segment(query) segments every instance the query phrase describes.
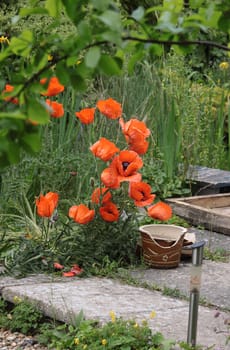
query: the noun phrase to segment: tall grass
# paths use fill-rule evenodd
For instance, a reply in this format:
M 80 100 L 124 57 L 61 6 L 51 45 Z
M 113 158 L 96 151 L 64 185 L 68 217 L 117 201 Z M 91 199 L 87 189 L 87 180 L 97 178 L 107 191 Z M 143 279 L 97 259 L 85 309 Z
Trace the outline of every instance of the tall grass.
M 201 83 L 192 80 L 193 72 L 185 62 L 185 57 L 170 55 L 167 59 L 152 63 L 148 62 L 139 65 L 134 75 L 113 79 L 103 79 L 97 89 L 98 93 L 113 96 L 123 103 L 124 111 L 127 119 L 135 115 L 141 120 L 145 120 L 152 132 L 152 143 L 151 147 L 156 149 L 156 154 L 161 151 L 165 170 L 170 178 L 178 172 L 178 163 L 183 163 L 186 168 L 189 164 L 206 166 L 215 168 L 230 169 L 228 150 L 229 134 L 227 128 L 229 128 L 228 119 L 228 109 L 226 112 L 226 90 L 211 80 Z M 149 154 L 154 157 L 154 151 L 150 149 Z

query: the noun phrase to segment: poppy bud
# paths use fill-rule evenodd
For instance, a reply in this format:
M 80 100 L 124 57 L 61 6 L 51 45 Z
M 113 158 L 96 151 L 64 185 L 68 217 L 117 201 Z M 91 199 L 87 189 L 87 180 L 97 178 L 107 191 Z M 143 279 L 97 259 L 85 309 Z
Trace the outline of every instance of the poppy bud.
M 90 179 L 90 186 L 93 187 L 95 186 L 95 180 L 92 176 Z

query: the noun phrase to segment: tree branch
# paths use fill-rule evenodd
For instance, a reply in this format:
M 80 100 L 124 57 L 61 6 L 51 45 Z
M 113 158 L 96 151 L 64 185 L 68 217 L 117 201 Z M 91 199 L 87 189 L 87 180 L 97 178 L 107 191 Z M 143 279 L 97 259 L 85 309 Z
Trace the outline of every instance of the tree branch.
M 230 51 L 230 47 L 220 44 L 216 42 L 203 40 L 177 40 L 179 41 L 171 40 L 165 40 L 153 39 L 149 38 L 145 39 L 131 36 L 125 36 L 121 38 L 123 39 L 121 40 L 128 41 L 135 41 L 139 42 L 156 44 L 169 45 L 175 45 L 184 46 L 195 45 L 204 46 L 215 47 L 219 49 L 221 49 L 225 51 Z

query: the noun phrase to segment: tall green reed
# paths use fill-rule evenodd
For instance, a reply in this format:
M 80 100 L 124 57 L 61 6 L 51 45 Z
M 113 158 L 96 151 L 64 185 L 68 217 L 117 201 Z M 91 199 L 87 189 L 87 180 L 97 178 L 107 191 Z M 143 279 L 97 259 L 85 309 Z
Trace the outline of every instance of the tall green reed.
M 170 179 L 181 172 L 179 164 L 183 164 L 185 170 L 190 165 L 202 165 L 217 168 L 229 168 L 228 159 L 228 154 L 224 138 L 229 135 L 226 131 L 228 116 L 226 112 L 226 90 L 217 87 L 211 78 L 201 82 L 191 80 L 195 75 L 184 57 L 169 54 L 165 59 L 153 62 L 147 61 L 139 65 L 132 76 L 126 74 L 122 77 L 109 79 L 100 79 L 96 89 L 98 93 L 112 96 L 123 103 L 124 113 L 127 119 L 136 116 L 141 120 L 145 120 L 152 132 L 152 141 L 148 154 L 158 157 L 160 151 L 165 173 Z

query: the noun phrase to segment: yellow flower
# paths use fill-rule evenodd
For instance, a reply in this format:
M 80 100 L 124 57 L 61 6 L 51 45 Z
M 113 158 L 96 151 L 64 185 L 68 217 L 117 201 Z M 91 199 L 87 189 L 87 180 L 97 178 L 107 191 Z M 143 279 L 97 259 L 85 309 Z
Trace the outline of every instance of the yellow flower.
M 116 316 L 114 311 L 112 309 L 109 314 L 112 322 L 113 324 L 116 320 Z
M 74 338 L 74 344 L 77 345 L 80 343 L 80 342 L 79 338 Z
M 47 56 L 48 61 L 52 61 L 53 60 L 53 56 L 50 54 L 48 54 L 48 58 Z
M 154 310 L 150 313 L 149 318 L 152 319 L 156 317 L 156 312 Z
M 20 297 L 16 296 L 14 296 L 13 299 L 13 301 L 15 304 L 19 304 L 22 300 Z
M 107 340 L 106 339 L 102 339 L 101 344 L 102 342 L 103 347 L 104 346 L 107 344 Z
M 7 37 L 3 36 L 1 36 L 0 39 L 0 43 L 5 43 L 9 44 L 9 41 Z
M 222 70 L 227 70 L 229 67 L 229 63 L 227 62 L 222 62 L 219 64 L 219 68 Z
M 138 323 L 135 323 L 133 327 L 136 328 L 140 327 L 139 326 Z

